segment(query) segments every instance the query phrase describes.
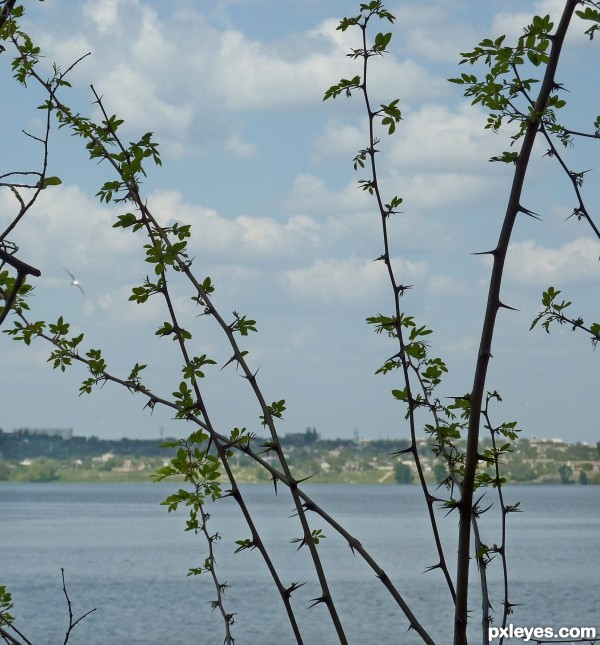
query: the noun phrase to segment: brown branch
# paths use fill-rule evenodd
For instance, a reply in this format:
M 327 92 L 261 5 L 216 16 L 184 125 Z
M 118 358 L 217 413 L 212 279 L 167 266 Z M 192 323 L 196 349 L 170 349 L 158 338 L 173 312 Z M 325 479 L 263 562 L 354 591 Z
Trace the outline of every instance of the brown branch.
M 497 313 L 501 305 L 500 292 L 504 267 L 509 243 L 516 218 L 520 211 L 520 200 L 526 173 L 530 160 L 533 146 L 540 125 L 535 115 L 542 114 L 553 89 L 556 70 L 562 46 L 571 18 L 579 0 L 567 0 L 560 22 L 555 33 L 551 38 L 551 48 L 547 66 L 533 112 L 526 129 L 521 150 L 517 159 L 515 172 L 503 224 L 497 245 L 493 253 L 493 266 L 484 321 L 472 388 L 464 474 L 464 482 L 459 509 L 460 517 L 457 562 L 457 595 L 455 611 L 454 645 L 467 645 L 468 595 L 471 525 L 474 483 L 478 460 L 478 449 L 482 404 Z
M 92 613 L 96 611 L 96 608 L 88 611 L 77 619 L 78 620 L 73 621 L 73 615 L 71 602 L 66 588 L 66 584 L 65 579 L 64 570 L 65 569 L 61 568 L 61 573 L 63 585 L 63 592 L 65 596 L 67 604 L 68 610 L 69 622 L 64 641 L 62 645 L 67 645 L 71 634 L 76 625 Z

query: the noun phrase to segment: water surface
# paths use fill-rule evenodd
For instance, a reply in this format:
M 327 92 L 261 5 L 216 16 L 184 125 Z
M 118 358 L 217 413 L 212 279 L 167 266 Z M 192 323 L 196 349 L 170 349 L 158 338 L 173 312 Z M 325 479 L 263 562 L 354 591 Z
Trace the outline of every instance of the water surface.
M 219 615 L 208 605 L 215 595 L 210 576 L 186 577 L 187 570 L 202 563 L 206 553 L 204 538 L 184 531 L 185 509 L 170 514 L 158 503 L 177 487 L 169 484 L 0 484 L 0 580 L 13 594 L 18 624 L 34 645 L 62 644 L 68 618 L 59 568 L 64 568 L 75 617 L 92 608 L 98 609 L 74 630 L 71 645 L 101 645 L 123 642 L 133 645 L 222 644 L 223 629 Z M 510 515 L 508 550 L 512 590 L 511 601 L 523 605 L 516 608 L 512 623 L 523 626 L 598 626 L 598 551 L 600 531 L 600 486 L 512 486 L 505 489 L 508 504 L 520 499 L 524 513 Z M 419 488 L 414 486 L 312 485 L 306 489 L 370 550 L 438 644 L 451 643 L 452 606 L 440 572 L 422 573 L 437 560 Z M 234 554 L 236 540 L 250 537 L 231 498 L 211 504 L 211 532 L 221 535 L 216 545 L 220 580 L 230 585 L 226 594 L 227 609 L 236 613 L 233 631 L 237 644 L 283 645 L 294 642 L 281 603 L 257 551 Z M 335 600 L 351 643 L 419 643 L 421 639 L 407 632 L 408 623 L 369 568 L 317 517 L 312 517 L 313 528 L 322 528 L 326 536 L 319 547 Z M 289 543 L 301 534 L 286 491 L 275 497 L 272 485 L 247 485 L 243 490 L 257 521 L 258 527 L 286 586 L 294 581 L 307 583 L 294 594 L 294 605 L 307 644 L 326 645 L 336 643 L 323 605 L 306 609 L 321 592 L 311 571 L 307 550 Z M 449 561 L 455 552 L 457 517 L 439 517 Z M 499 541 L 497 518 L 489 514 L 482 523 L 483 538 L 489 545 Z M 501 609 L 499 567 L 490 567 L 494 608 Z M 470 600 L 476 615 L 479 601 L 475 585 Z

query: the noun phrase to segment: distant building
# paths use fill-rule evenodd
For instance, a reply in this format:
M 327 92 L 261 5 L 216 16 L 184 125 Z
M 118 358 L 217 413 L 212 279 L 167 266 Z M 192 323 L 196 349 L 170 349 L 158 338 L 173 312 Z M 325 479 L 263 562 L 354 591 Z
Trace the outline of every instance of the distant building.
M 111 460 L 115 458 L 115 454 L 111 452 L 107 452 L 97 457 L 92 457 L 91 461 L 97 463 L 106 463 Z
M 302 446 L 314 444 L 321 439 L 320 435 L 315 428 L 307 427 L 304 433 L 285 433 L 282 439 L 282 443 L 288 446 Z

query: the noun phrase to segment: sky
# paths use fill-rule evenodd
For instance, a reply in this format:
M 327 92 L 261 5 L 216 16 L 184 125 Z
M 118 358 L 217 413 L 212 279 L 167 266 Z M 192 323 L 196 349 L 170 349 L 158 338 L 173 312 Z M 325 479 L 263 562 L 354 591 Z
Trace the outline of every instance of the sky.
M 341 17 L 355 13 L 359 3 L 336 0 L 220 0 L 160 2 L 153 0 L 50 0 L 28 4 L 24 27 L 42 49 L 47 70 L 54 60 L 63 70 L 88 51 L 92 53 L 72 71 L 63 99 L 85 114 L 99 118 L 90 85 L 102 96 L 107 111 L 124 119 L 123 135 L 128 142 L 151 130 L 161 149 L 163 167 L 150 169 L 143 187 L 150 208 L 165 226 L 176 221 L 192 225 L 191 253 L 197 277 L 211 276 L 216 288 L 214 303 L 229 319 L 235 310 L 257 321 L 258 332 L 243 341 L 267 401 L 287 400 L 281 433 L 313 427 L 324 437 L 407 438 L 403 407 L 390 394 L 401 385 L 399 374 L 373 375 L 396 350 L 392 340 L 373 333 L 365 318 L 392 311 L 393 303 L 383 263 L 372 261 L 383 252 L 376 203 L 358 188 L 352 158 L 368 142 L 361 96 L 322 102 L 326 88 L 361 71 L 345 54 L 358 43 L 358 31 L 335 31 Z M 383 194 L 403 196 L 403 212 L 390 223 L 392 255 L 399 282 L 414 286 L 401 300 L 406 312 L 431 329 L 430 354 L 444 359 L 450 370 L 438 392 L 440 397 L 460 396 L 471 389 L 490 271 L 489 258 L 473 254 L 495 247 L 510 188 L 511 168 L 487 159 L 508 149 L 507 135 L 483 129 L 487 115 L 445 79 L 460 74 L 459 55 L 487 37 L 517 38 L 534 14 L 559 16 L 563 1 L 422 0 L 386 4 L 397 19 L 387 57 L 371 61 L 371 96 L 375 106 L 397 98 L 404 117 L 394 137 L 382 136 L 378 161 Z M 599 441 L 598 356 L 586 336 L 558 327 L 550 334 L 529 328 L 548 286 L 560 288 L 586 322 L 598 321 L 600 244 L 583 223 L 567 218 L 576 204 L 567 179 L 538 144 L 528 173 L 523 205 L 542 217 L 518 219 L 509 253 L 501 299 L 519 311 L 500 311 L 487 387 L 500 393 L 504 402 L 493 409 L 494 422 L 518 421 L 523 435 L 591 442 Z M 19 245 L 18 258 L 41 269 L 30 304 L 30 319 L 53 321 L 62 315 L 75 333 L 85 332 L 85 347 L 102 348 L 111 373 L 125 377 L 136 362 L 147 364 L 145 383 L 160 396 L 169 396 L 181 381 L 181 364 L 171 340 L 156 338 L 155 331 L 167 317 L 157 299 L 142 306 L 127 302 L 131 291 L 151 270 L 135 235 L 110 228 L 122 208 L 100 204 L 94 195 L 105 180 L 113 179 L 108 168 L 88 161 L 80 140 L 54 129 L 50 145 L 49 173 L 61 177 L 62 185 L 47 189 L 10 239 Z M 77 435 L 117 438 L 182 437 L 192 430 L 166 410 L 144 410 L 145 401 L 109 383 L 90 396 L 77 395 L 86 372 L 77 366 L 61 374 L 47 363 L 49 348 L 43 341 L 27 347 L 0 333 L 2 428 L 72 428 Z M 231 367 L 219 371 L 230 355 L 212 320 L 197 316 L 184 283 L 173 282 L 177 306 L 194 337 L 194 351 L 214 358 L 219 364 L 207 372 L 204 392 L 214 425 L 223 433 L 240 426 L 261 435 L 260 412 L 243 379 Z M 23 90 L 11 77 L 9 56 L 0 55 L 1 172 L 38 167 L 39 147 L 20 132 L 42 133 L 41 92 L 33 86 Z M 583 35 L 587 25 L 575 19 L 557 76 L 569 91 L 561 115 L 572 129 L 592 132 L 600 93 L 588 80 L 598 77 L 598 42 Z M 588 206 L 599 221 L 598 146 L 583 139 L 564 154 L 574 170 L 589 170 L 583 190 Z M 14 214 L 15 200 L 6 189 L 0 193 L 0 223 L 3 229 Z M 83 285 L 87 297 L 71 286 L 67 268 Z

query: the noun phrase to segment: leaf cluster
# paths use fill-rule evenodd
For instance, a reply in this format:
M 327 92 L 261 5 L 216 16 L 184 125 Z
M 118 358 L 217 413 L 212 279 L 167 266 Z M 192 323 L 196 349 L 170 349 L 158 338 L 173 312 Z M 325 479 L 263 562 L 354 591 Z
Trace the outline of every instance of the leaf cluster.
M 557 123 L 556 111 L 564 107 L 567 101 L 557 94 L 563 87 L 557 84 L 543 107 L 537 107 L 530 95 L 533 85 L 539 83 L 538 79 L 524 76 L 522 69 L 527 64 L 534 69 L 547 64 L 549 60 L 549 51 L 552 41 L 551 31 L 554 27 L 549 15 L 541 16 L 536 15 L 514 45 L 507 45 L 505 35 L 494 39 L 484 39 L 471 51 L 462 53 L 460 64 L 481 64 L 489 70 L 481 76 L 471 73 L 464 73 L 448 80 L 464 87 L 464 95 L 472 98 L 472 104 L 480 104 L 489 111 L 486 127 L 497 133 L 505 122 L 516 123 L 516 131 L 511 137 L 513 143 L 523 136 L 530 123 L 543 124 L 550 133 L 557 135 L 564 146 L 571 144 L 571 137 L 563 126 Z M 517 153 L 504 152 L 501 156 L 494 156 L 491 161 L 507 163 L 516 163 Z
M 572 331 L 580 330 L 587 333 L 594 348 L 600 340 L 600 323 L 591 323 L 588 327 L 583 318 L 570 316 L 565 313 L 568 308 L 572 305 L 572 301 L 562 300 L 559 301 L 558 297 L 562 292 L 550 286 L 542 295 L 542 304 L 543 308 L 532 322 L 530 326 L 530 330 L 540 323 L 547 333 L 550 333 L 550 328 L 553 323 L 570 325 Z

